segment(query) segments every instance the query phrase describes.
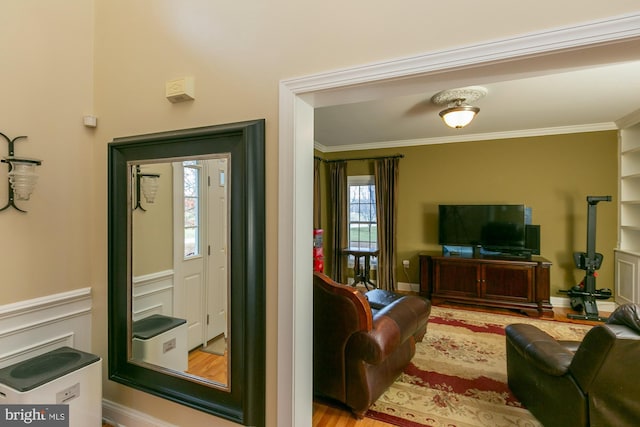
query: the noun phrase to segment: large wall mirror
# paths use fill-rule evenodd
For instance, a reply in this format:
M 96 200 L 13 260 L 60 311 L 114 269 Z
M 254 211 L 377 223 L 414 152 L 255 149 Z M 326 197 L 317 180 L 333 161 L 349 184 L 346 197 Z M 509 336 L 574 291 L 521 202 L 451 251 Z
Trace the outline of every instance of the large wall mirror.
M 109 146 L 109 378 L 115 381 L 245 425 L 262 426 L 265 421 L 265 271 L 264 120 L 253 121 L 113 139 Z

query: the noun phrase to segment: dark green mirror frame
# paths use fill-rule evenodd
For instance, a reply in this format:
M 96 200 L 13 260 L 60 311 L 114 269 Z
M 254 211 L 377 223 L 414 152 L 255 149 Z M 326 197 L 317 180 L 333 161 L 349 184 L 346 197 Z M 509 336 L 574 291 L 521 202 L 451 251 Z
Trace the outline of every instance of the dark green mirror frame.
M 109 378 L 114 381 L 187 406 L 245 425 L 265 426 L 265 310 L 265 198 L 264 119 L 244 122 L 120 138 L 115 138 L 108 146 L 108 219 L 109 266 L 108 270 L 109 336 L 108 362 Z M 130 215 L 131 204 L 128 169 L 132 162 L 205 156 L 217 153 L 231 153 L 230 227 L 230 376 L 229 391 L 214 387 L 206 382 L 174 371 L 159 369 L 132 362 L 129 347 L 131 336 L 131 250 Z

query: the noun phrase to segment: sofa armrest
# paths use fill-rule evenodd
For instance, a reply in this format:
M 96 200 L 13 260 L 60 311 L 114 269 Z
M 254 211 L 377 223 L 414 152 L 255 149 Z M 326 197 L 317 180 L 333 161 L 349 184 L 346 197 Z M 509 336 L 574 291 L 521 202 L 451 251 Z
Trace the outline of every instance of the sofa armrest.
M 374 327 L 377 319 L 386 316 L 391 318 L 399 327 L 401 334 L 400 341 L 403 342 L 411 336 L 413 336 L 420 329 L 424 329 L 428 321 L 431 309 L 431 305 L 429 301 L 421 297 L 413 296 L 405 296 L 394 301 L 376 313 L 373 317 Z
M 388 317 L 383 317 L 376 323 L 371 331 L 359 331 L 355 333 L 350 337 L 345 350 L 346 358 L 357 359 L 373 365 L 379 364 L 401 344 L 400 336 L 400 332 L 396 323 Z
M 417 330 L 425 327 L 430 311 L 430 302 L 424 299 L 410 296 L 398 299 L 377 312 L 373 318 L 373 325 L 371 331 L 360 331 L 354 334 L 350 339 L 347 351 L 350 356 L 356 356 L 370 364 L 378 364 L 382 361 L 399 346 L 413 337 Z
M 545 332 L 531 325 L 525 324 L 512 324 L 505 328 L 507 343 L 513 347 L 524 359 L 542 371 L 550 375 L 559 376 L 566 374 L 575 354 Z
M 631 355 L 634 347 L 639 348 L 631 342 L 640 340 L 640 335 L 632 329 L 625 325 L 606 323 L 593 327 L 585 336 L 580 347 L 576 352 L 570 367 L 571 372 L 582 389 L 586 392 L 590 392 L 594 386 L 597 387 L 597 377 L 610 369 L 609 364 L 624 366 L 633 377 L 631 366 L 626 366 L 627 361 L 636 359 Z
M 624 325 L 639 334 L 640 334 L 640 305 L 630 303 L 619 306 L 611 315 L 606 322 L 607 324 Z

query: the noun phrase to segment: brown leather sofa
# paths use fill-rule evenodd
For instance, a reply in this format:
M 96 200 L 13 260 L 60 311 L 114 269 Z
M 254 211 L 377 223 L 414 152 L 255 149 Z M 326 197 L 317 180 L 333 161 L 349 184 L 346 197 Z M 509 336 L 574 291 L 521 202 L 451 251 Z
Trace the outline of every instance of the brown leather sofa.
M 339 284 L 320 272 L 314 272 L 313 368 L 314 394 L 319 397 L 327 398 L 341 402 L 348 406 L 357 418 L 362 418 L 369 407 L 399 376 L 415 354 L 415 342 L 421 340 L 425 334 L 431 307 L 429 300 L 416 296 L 403 296 L 376 289 L 367 293 L 372 300 L 373 310 L 366 296 L 353 287 Z
M 508 325 L 506 329 L 506 341 L 508 384 L 515 395 L 545 427 L 600 426 L 640 426 L 640 306 L 633 304 L 619 306 L 605 323 L 593 327 L 581 342 L 569 342 L 557 341 L 534 326 L 523 324 Z

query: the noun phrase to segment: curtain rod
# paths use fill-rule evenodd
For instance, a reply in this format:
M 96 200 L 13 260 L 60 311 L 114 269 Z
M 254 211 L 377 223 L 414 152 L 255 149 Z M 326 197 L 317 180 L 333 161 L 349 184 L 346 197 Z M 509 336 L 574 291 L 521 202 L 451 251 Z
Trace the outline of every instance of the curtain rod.
M 405 156 L 402 154 L 398 154 L 394 155 L 387 156 L 369 157 L 362 157 L 343 159 L 333 159 L 329 160 L 323 159 L 317 156 L 314 156 L 315 159 L 318 159 L 324 162 L 328 163 L 344 161 L 355 161 L 368 160 L 389 159 L 398 158 L 402 158 Z

